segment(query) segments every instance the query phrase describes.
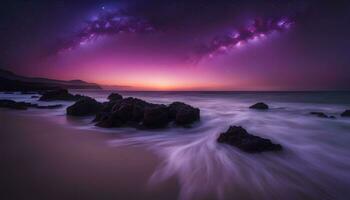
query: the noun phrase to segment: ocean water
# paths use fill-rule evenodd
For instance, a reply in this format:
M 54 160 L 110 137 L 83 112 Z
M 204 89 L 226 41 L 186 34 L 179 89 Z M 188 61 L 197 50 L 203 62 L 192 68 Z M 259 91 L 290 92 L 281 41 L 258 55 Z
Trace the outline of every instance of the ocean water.
M 119 92 L 125 97 L 130 96 L 140 98 L 153 103 L 169 104 L 175 101 L 181 101 L 201 109 L 201 120 L 188 128 L 182 128 L 171 125 L 167 129 L 153 130 L 138 130 L 131 128 L 120 128 L 106 129 L 94 127 L 91 121 L 92 117 L 75 118 L 65 117 L 65 107 L 73 103 L 61 102 L 38 102 L 44 105 L 62 103 L 66 106 L 55 110 L 40 110 L 18 111 L 22 114 L 43 115 L 56 122 L 73 128 L 86 129 L 92 129 L 115 134 L 115 138 L 105 143 L 111 147 L 126 146 L 141 146 L 149 149 L 159 156 L 161 162 L 150 177 L 148 184 L 153 188 L 171 178 L 177 178 L 179 185 L 179 200 L 192 199 L 302 199 L 349 199 L 350 195 L 350 118 L 340 117 L 340 113 L 350 108 L 350 92 Z M 226 131 L 230 125 L 238 125 L 243 127 L 252 134 L 271 139 L 274 143 L 280 143 L 285 149 L 281 152 L 267 152 L 259 154 L 251 154 L 245 153 L 234 147 L 217 143 L 216 139 L 220 133 Z M 88 95 L 100 101 L 105 101 L 111 91 L 103 90 L 74 90 L 70 92 Z M 0 99 L 10 99 L 38 103 L 36 99 L 30 99 L 31 95 L 9 94 L 0 93 Z M 260 111 L 249 109 L 250 105 L 262 101 L 266 103 L 271 107 L 268 111 Z M 337 119 L 324 119 L 308 114 L 312 111 L 324 112 L 328 115 L 334 115 Z

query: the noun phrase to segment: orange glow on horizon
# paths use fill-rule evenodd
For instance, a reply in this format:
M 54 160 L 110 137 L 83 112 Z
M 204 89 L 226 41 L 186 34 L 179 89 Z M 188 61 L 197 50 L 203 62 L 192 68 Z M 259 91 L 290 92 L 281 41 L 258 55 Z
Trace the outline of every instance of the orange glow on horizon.
M 181 83 L 174 81 L 163 79 L 157 79 L 153 81 L 143 81 L 145 82 L 137 81 L 126 82 L 120 83 L 112 81 L 100 81 L 96 83 L 107 87 L 119 86 L 127 88 L 129 89 L 127 90 L 146 90 L 167 91 L 177 91 L 204 90 L 221 90 L 219 89 L 223 87 L 222 86 L 215 84 L 208 85 L 204 85 L 199 83 L 195 83 L 183 82 Z

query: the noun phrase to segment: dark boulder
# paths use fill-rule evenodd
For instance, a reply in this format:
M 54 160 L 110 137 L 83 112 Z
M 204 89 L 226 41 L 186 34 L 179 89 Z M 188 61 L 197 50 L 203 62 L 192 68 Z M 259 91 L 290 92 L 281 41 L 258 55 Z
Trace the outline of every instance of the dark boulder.
M 168 124 L 169 120 L 168 115 L 168 108 L 164 105 L 160 105 L 158 106 L 153 106 L 149 107 L 144 110 L 143 125 L 148 128 L 160 128 L 164 127 Z
M 143 119 L 145 107 L 153 105 L 141 100 L 136 98 L 128 97 L 128 98 L 112 101 L 107 102 L 103 104 L 102 111 L 96 115 L 94 121 L 97 122 L 96 126 L 103 127 L 109 127 L 132 126 L 137 126 Z
M 75 95 L 71 94 L 65 89 L 57 89 L 59 90 L 54 90 L 45 92 L 43 93 L 39 100 L 42 101 L 53 101 L 57 100 L 68 101 L 75 101 L 80 99 L 84 96 L 79 95 Z
M 326 118 L 335 119 L 335 117 L 333 116 L 329 116 L 324 113 L 320 112 L 310 112 L 311 115 L 314 115 L 321 118 Z
M 83 116 L 92 115 L 97 113 L 101 110 L 102 106 L 102 103 L 98 102 L 94 99 L 89 97 L 84 97 L 86 98 L 82 98 L 76 102 L 72 105 L 67 108 L 67 115 L 76 116 Z
M 8 108 L 18 110 L 25 110 L 32 104 L 23 102 L 18 102 L 11 100 L 0 100 L 0 107 L 4 108 Z
M 96 123 L 95 126 L 106 128 L 119 127 L 123 126 L 124 124 L 123 122 L 116 117 L 112 115 L 109 115 L 107 116 Z
M 350 117 L 350 110 L 346 110 L 340 115 L 343 117 Z
M 167 106 L 159 104 L 155 104 L 149 103 L 140 99 L 129 97 L 128 98 L 120 99 L 114 101 L 104 102 L 101 111 L 97 114 L 93 122 L 97 122 L 96 126 L 105 127 L 115 127 L 126 126 L 140 128 L 160 128 L 165 127 L 172 119 L 179 125 L 187 125 L 199 119 L 199 109 L 180 102 L 173 103 L 167 107 Z
M 187 125 L 192 123 L 200 119 L 200 110 L 189 105 L 181 102 L 173 102 L 173 103 L 169 105 L 169 118 L 175 120 L 175 123 L 179 125 Z
M 13 109 L 20 110 L 25 110 L 29 108 L 47 109 L 54 109 L 62 107 L 63 106 L 59 104 L 55 105 L 51 105 L 43 106 L 35 104 L 33 104 L 25 102 L 18 102 L 11 100 L 0 100 L 0 107 Z
M 120 120 L 125 121 L 123 122 L 132 121 L 139 122 L 143 120 L 144 112 L 145 108 L 154 105 L 146 102 L 140 99 L 134 98 L 129 97 L 116 102 L 113 107 L 111 112 L 118 116 Z
M 101 112 L 111 112 L 113 107 L 116 103 L 115 101 L 110 101 L 108 102 L 104 102 L 102 103 L 102 107 Z
M 133 120 L 133 111 L 134 105 L 132 104 L 122 104 L 118 107 L 115 107 L 114 110 L 114 112 L 119 119 L 125 122 Z
M 251 153 L 258 153 L 266 151 L 278 151 L 282 150 L 282 146 L 279 144 L 275 144 L 271 142 L 271 140 L 252 135 L 248 133 L 245 129 L 239 126 L 230 126 L 228 130 L 225 132 L 220 134 L 217 140 L 220 143 L 226 143 L 230 145 L 234 146 L 246 152 Z
M 37 92 L 27 91 L 21 91 L 20 93 L 23 95 L 28 95 L 37 94 Z
M 34 108 L 43 109 L 55 109 L 63 107 L 64 106 L 60 104 L 56 104 L 54 105 L 50 105 L 44 106 L 38 105 L 34 106 Z
M 119 100 L 123 99 L 122 95 L 121 95 L 117 93 L 112 93 L 108 96 L 108 100 L 113 101 Z
M 249 107 L 251 109 L 257 109 L 264 110 L 269 109 L 268 105 L 262 102 L 259 102 Z
M 98 122 L 108 119 L 108 118 L 110 115 L 110 113 L 106 112 L 98 112 L 95 116 L 94 120 L 91 122 Z

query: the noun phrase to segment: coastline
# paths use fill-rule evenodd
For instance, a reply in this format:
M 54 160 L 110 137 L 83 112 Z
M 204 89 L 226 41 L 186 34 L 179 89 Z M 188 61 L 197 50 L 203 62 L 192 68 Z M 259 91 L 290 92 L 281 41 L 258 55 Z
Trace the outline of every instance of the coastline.
M 177 127 L 170 124 L 166 129 L 156 130 L 142 130 L 128 127 L 102 128 L 94 126 L 93 116 L 69 116 L 66 109 L 74 102 L 59 100 L 44 102 L 34 99 L 28 94 L 3 94 L 3 98 L 20 102 L 24 101 L 43 106 L 59 103 L 63 106 L 54 110 L 38 109 L 30 107 L 26 110 L 14 110 L 0 109 L 0 129 L 3 136 L 1 148 L 3 168 L 1 176 L 6 186 L 4 190 L 7 199 L 170 199 L 218 199 L 325 199 L 343 199 L 344 194 L 348 194 L 349 178 L 347 171 L 350 167 L 349 152 L 350 139 L 348 132 L 350 125 L 348 119 L 341 116 L 342 111 L 349 107 L 346 100 L 350 98 L 349 94 L 343 93 L 322 98 L 325 94 L 313 94 L 306 95 L 297 93 L 288 95 L 274 94 L 235 94 L 229 95 L 175 94 L 141 93 L 122 93 L 126 97 L 135 97 L 154 103 L 167 105 L 171 102 L 183 101 L 201 109 L 201 120 L 190 127 Z M 284 150 L 280 153 L 247 154 L 238 148 L 216 142 L 218 135 L 226 130 L 228 125 L 241 126 L 254 135 L 269 139 L 276 144 L 281 144 Z M 90 91 L 81 94 L 93 98 L 100 102 L 106 102 L 109 91 Z M 266 101 L 270 107 L 265 111 L 251 109 L 252 102 Z M 312 112 L 336 117 L 322 117 L 312 114 Z
M 106 143 L 113 135 L 92 130 L 79 130 L 69 127 L 62 126 L 51 121 L 42 116 L 32 116 L 20 115 L 13 111 L 2 109 L 0 113 L 2 136 L 1 145 L 2 181 L 5 186 L 3 199 L 173 199 L 177 199 L 178 189 L 176 180 L 170 180 L 161 185 L 154 187 L 148 187 L 148 180 L 159 163 L 159 159 L 152 152 L 140 147 L 110 147 Z

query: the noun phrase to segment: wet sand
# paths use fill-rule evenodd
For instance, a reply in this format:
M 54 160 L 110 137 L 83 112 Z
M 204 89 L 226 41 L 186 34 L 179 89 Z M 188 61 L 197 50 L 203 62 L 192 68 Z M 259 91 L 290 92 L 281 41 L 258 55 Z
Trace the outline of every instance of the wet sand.
M 178 187 L 175 180 L 168 181 L 161 185 L 153 186 L 148 186 L 148 180 L 159 163 L 159 159 L 150 152 L 139 147 L 111 147 L 106 144 L 108 140 L 117 136 L 90 130 L 79 130 L 57 124 L 39 116 L 33 116 L 19 115 L 16 111 L 0 110 L 0 128 L 1 136 L 0 143 L 1 182 L 2 187 L 0 199 L 101 199 L 177 199 Z

